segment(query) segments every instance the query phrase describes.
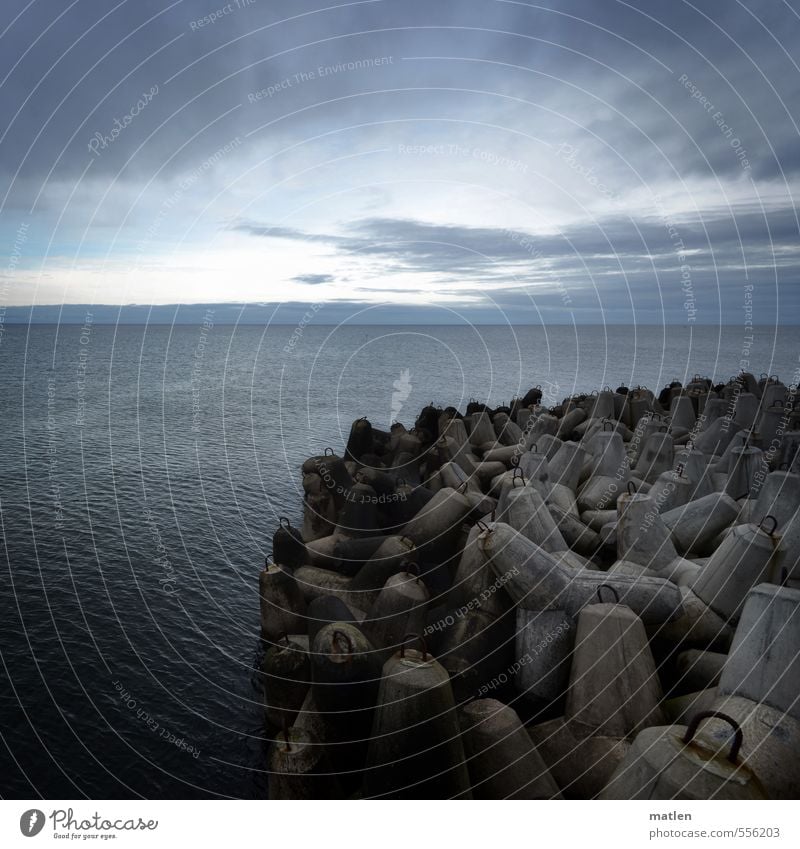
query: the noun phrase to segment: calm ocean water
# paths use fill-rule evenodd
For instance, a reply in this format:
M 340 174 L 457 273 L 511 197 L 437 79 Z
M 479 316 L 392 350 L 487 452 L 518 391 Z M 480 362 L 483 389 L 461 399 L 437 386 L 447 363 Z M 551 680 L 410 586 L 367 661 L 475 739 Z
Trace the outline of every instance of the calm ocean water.
M 4 797 L 255 797 L 265 795 L 264 741 L 254 669 L 258 656 L 258 573 L 280 515 L 300 520 L 299 463 L 329 445 L 340 452 L 353 418 L 367 414 L 377 427 L 389 427 L 396 381 L 408 370 L 398 419 L 410 426 L 420 407 L 431 400 L 463 408 L 470 397 L 498 404 L 540 383 L 548 400 L 609 384 L 638 383 L 654 388 L 698 372 L 724 381 L 748 360 L 751 371 L 777 374 L 788 383 L 798 378 L 798 328 L 572 327 L 305 327 L 97 327 L 87 326 L 5 327 L 0 338 L 2 578 L 0 589 L 0 645 L 6 681 L 0 689 L 0 792 Z

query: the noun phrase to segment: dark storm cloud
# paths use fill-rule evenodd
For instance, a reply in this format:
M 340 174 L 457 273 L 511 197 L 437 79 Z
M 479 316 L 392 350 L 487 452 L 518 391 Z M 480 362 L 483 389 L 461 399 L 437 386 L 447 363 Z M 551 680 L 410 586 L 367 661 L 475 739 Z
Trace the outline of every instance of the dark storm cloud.
M 557 1 L 549 11 L 511 2 L 359 2 L 309 14 L 313 9 L 328 6 L 301 0 L 226 4 L 233 10 L 208 23 L 215 9 L 203 0 L 126 2 L 112 5 L 100 0 L 87 0 L 65 13 L 61 3 L 38 2 L 20 16 L 2 43 L 0 106 L 11 123 L 3 143 L 2 170 L 12 174 L 25 158 L 21 177 L 39 178 L 55 165 L 59 174 L 81 173 L 88 162 L 87 145 L 94 133 L 108 136 L 147 90 L 160 87 L 144 121 L 137 121 L 92 164 L 93 171 L 114 173 L 144 144 L 128 168 L 143 175 L 160 166 L 195 134 L 199 134 L 166 170 L 166 174 L 197 148 L 212 149 L 234 135 L 323 100 L 382 87 L 446 85 L 548 99 L 572 121 L 581 122 L 581 108 L 606 97 L 618 115 L 586 122 L 610 149 L 635 164 L 644 138 L 665 143 L 666 153 L 677 170 L 734 171 L 739 166 L 715 123 L 678 79 L 686 73 L 743 140 L 760 175 L 797 171 L 798 157 L 794 119 L 800 80 L 790 49 L 800 36 L 800 21 L 792 8 L 771 2 L 724 4 L 725 19 L 711 20 L 682 2 L 665 5 Z M 338 100 L 335 107 L 314 109 L 271 130 L 274 136 L 355 114 L 363 104 Z M 333 73 L 302 86 L 292 76 L 360 58 L 384 56 L 395 60 L 371 73 Z M 446 96 L 418 91 L 414 99 L 423 110 Z M 401 61 L 404 56 L 453 56 L 452 62 Z M 289 85 L 251 104 L 247 97 L 288 81 Z M 390 116 L 395 108 L 390 98 L 378 106 L 375 117 Z M 236 106 L 237 110 L 218 124 L 208 124 Z

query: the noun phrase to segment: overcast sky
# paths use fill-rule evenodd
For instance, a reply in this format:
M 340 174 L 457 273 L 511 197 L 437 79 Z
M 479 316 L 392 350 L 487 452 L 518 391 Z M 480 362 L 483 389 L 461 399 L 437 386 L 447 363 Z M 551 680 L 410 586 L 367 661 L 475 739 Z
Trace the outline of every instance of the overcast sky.
M 800 4 L 795 0 L 672 2 L 599 0 L 370 0 L 340 4 L 297 0 L 73 0 L 3 0 L 0 24 L 0 228 L 5 252 L 0 267 L 0 304 L 159 304 L 219 302 L 318 304 L 317 321 L 381 304 L 384 318 L 412 315 L 425 320 L 534 321 L 744 322 L 751 304 L 753 323 L 800 322 L 798 213 L 794 203 L 800 163 Z

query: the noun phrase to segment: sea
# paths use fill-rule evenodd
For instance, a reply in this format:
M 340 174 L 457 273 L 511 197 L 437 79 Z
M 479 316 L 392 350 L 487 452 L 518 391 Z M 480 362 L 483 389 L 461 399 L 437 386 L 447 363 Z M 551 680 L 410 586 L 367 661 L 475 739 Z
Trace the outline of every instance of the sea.
M 396 419 L 410 428 L 420 408 L 431 402 L 463 409 L 472 398 L 496 406 L 539 385 L 548 404 L 571 394 L 624 384 L 658 389 L 673 380 L 685 382 L 698 374 L 723 382 L 742 369 L 779 376 L 787 385 L 798 382 L 800 335 L 794 327 L 608 326 L 362 326 L 354 325 L 240 326 L 215 324 L 211 310 L 198 324 L 123 326 L 84 324 L 0 327 L 0 532 L 2 540 L 0 575 L 0 795 L 6 798 L 266 798 L 266 746 L 257 671 L 260 656 L 258 576 L 281 516 L 301 524 L 300 463 L 328 447 L 341 453 L 353 419 L 364 416 L 384 430 Z

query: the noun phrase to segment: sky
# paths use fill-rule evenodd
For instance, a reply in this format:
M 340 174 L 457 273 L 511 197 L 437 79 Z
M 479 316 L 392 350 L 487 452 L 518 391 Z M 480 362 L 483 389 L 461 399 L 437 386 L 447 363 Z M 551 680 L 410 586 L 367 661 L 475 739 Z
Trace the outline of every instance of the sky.
M 3 0 L 0 22 L 0 306 L 6 316 L 30 315 L 29 305 L 162 305 L 242 302 L 291 323 L 311 310 L 316 321 L 379 317 L 379 321 L 739 324 L 800 323 L 800 219 L 795 203 L 800 165 L 800 4 L 796 0 L 665 2 L 608 0 L 367 0 L 345 3 L 302 0 Z

